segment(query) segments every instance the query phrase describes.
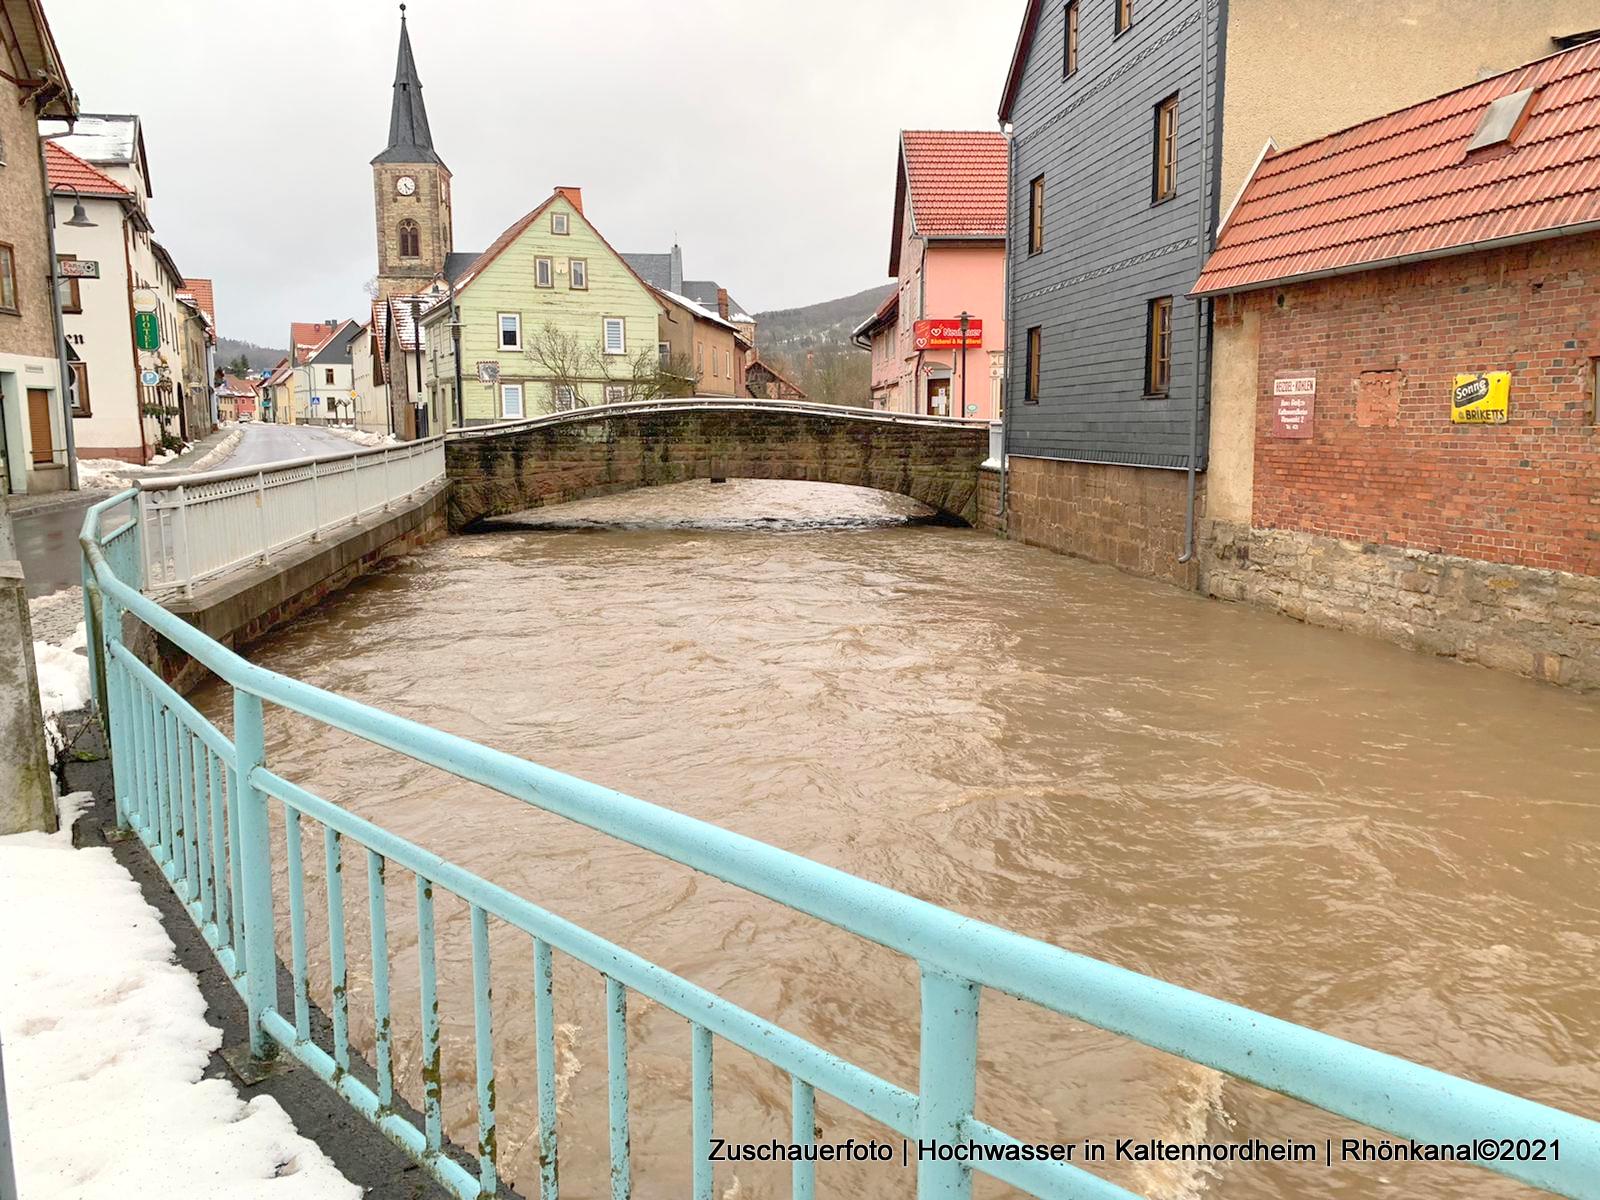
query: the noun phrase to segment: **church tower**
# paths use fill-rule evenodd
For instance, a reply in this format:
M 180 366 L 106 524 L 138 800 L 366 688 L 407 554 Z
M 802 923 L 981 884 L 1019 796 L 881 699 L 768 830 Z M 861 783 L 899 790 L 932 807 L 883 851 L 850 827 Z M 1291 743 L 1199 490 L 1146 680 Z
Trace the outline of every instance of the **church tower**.
M 451 173 L 434 149 L 402 3 L 399 47 L 387 148 L 372 160 L 378 252 L 379 298 L 420 292 L 443 273 L 447 256 L 453 249 L 450 185 Z

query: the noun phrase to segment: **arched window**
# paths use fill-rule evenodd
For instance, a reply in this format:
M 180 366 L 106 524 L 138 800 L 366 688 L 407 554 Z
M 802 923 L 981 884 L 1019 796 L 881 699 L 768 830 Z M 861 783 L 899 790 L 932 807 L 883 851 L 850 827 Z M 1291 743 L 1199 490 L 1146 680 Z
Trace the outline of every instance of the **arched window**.
M 409 219 L 404 219 L 398 226 L 399 255 L 403 258 L 420 258 L 420 234 L 419 227 L 416 221 Z

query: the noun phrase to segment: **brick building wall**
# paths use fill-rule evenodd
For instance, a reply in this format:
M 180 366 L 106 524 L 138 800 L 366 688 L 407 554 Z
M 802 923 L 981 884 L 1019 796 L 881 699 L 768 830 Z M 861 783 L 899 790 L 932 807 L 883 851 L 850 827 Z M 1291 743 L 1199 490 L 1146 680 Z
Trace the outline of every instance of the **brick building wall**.
M 1352 275 L 1218 302 L 1218 327 L 1241 321 L 1250 308 L 1260 314 L 1252 527 L 1284 529 L 1524 566 L 1600 575 L 1600 428 L 1594 423 L 1594 362 L 1600 347 L 1600 235 L 1590 235 Z M 1450 419 L 1450 393 L 1456 374 L 1496 370 L 1511 372 L 1511 415 L 1507 425 L 1454 425 Z M 1318 377 L 1311 439 L 1273 438 L 1271 389 L 1275 376 L 1312 372 Z
M 1411 648 L 1583 689 L 1600 689 L 1600 429 L 1594 420 L 1595 370 L 1600 344 L 1600 236 L 1588 235 L 1380 270 L 1218 300 L 1218 338 L 1238 332 L 1241 350 L 1255 350 L 1255 422 L 1249 521 L 1209 520 L 1202 536 L 1202 589 L 1214 596 L 1252 602 L 1309 622 L 1384 638 Z M 1510 418 L 1506 425 L 1455 425 L 1449 419 L 1455 375 L 1499 370 L 1511 373 Z M 1317 386 L 1310 439 L 1273 437 L 1274 378 L 1315 372 Z

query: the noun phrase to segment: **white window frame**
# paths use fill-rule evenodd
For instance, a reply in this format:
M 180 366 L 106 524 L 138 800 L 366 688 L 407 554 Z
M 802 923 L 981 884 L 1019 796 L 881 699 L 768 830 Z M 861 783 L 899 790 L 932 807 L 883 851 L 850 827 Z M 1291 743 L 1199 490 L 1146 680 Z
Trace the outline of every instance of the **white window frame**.
M 569 290 L 588 290 L 587 269 L 587 260 L 582 258 L 569 258 Z M 577 280 L 581 273 L 582 279 L 581 285 Z
M 606 384 L 604 390 L 605 403 L 624 403 L 627 398 L 627 390 L 624 384 Z
M 666 369 L 670 365 L 671 355 L 671 346 L 670 342 L 658 342 L 658 356 L 659 364 L 662 369 Z
M 602 345 L 604 354 L 608 356 L 626 356 L 626 326 L 624 318 L 604 317 L 602 324 Z M 614 327 L 617 333 L 617 348 L 612 350 L 611 333 Z
M 568 212 L 556 211 L 551 213 L 551 231 L 553 235 L 565 236 L 570 234 L 570 218 Z
M 500 350 L 522 350 L 520 319 L 520 313 L 500 312 L 497 318 L 497 345 Z M 515 336 L 515 341 L 511 343 L 505 342 L 506 324 L 508 318 L 512 323 L 512 330 Z
M 526 414 L 525 393 L 523 383 L 502 383 L 500 387 L 500 398 L 502 419 L 511 420 L 523 418 Z M 516 412 L 509 411 L 511 407 L 508 402 L 508 393 L 515 393 L 516 399 Z
M 554 261 L 552 257 L 540 256 L 535 259 L 535 287 L 541 289 L 550 289 L 554 287 Z
M 571 385 L 552 384 L 552 399 L 557 411 L 568 411 L 576 406 L 576 388 Z

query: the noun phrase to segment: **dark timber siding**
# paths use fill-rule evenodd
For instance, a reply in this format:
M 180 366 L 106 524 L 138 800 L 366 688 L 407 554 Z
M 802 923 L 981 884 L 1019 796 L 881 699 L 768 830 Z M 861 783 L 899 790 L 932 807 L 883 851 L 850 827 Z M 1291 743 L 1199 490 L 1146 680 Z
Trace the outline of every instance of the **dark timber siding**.
M 1011 180 L 1009 363 L 1015 365 L 1008 394 L 1009 450 L 1016 454 L 1094 462 L 1182 468 L 1188 465 L 1195 382 L 1196 305 L 1185 298 L 1204 259 L 1200 225 L 1203 128 L 1210 121 L 1210 162 L 1205 163 L 1207 238 L 1215 225 L 1220 100 L 1219 31 L 1225 27 L 1224 0 L 1134 0 L 1135 24 L 1124 35 L 1114 35 L 1116 0 L 1080 0 L 1078 71 L 1064 80 L 1064 3 L 1045 0 L 1012 113 L 1015 162 Z M 1168 397 L 1144 398 L 1147 302 L 1160 295 L 1174 296 L 1172 378 Z M 1179 93 L 1177 194 L 1152 206 L 1155 107 L 1174 92 Z M 1027 329 L 1043 327 L 1039 404 L 1022 404 Z M 1028 255 L 1030 182 L 1042 174 L 1046 180 L 1044 251 Z M 1199 464 L 1205 466 L 1205 409 L 1201 409 Z M 1202 87 L 1202 22 L 1209 82 Z M 1201 352 L 1209 353 L 1209 333 L 1201 331 Z

